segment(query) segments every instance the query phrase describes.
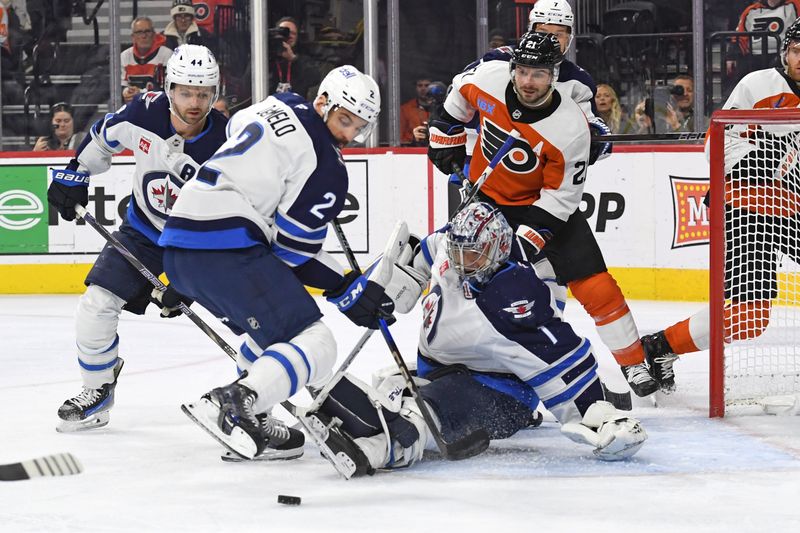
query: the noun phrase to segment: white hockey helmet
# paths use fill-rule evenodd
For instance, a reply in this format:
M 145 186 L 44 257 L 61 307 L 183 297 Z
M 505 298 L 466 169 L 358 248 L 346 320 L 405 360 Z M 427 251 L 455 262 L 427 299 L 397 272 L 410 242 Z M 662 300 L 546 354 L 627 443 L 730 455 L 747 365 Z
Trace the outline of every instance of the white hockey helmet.
M 529 31 L 533 31 L 534 25 L 538 23 L 563 25 L 572 29 L 574 24 L 574 15 L 571 7 L 567 0 L 538 0 L 534 5 L 529 14 Z
M 370 76 L 361 72 L 356 68 L 350 65 L 345 65 L 335 68 L 328 73 L 322 81 L 317 92 L 317 96 L 326 95 L 327 101 L 323 109 L 323 120 L 327 121 L 328 113 L 337 107 L 341 107 L 366 121 L 367 124 L 355 138 L 355 142 L 363 142 L 367 139 L 377 123 L 381 103 L 378 85 Z
M 460 281 L 481 284 L 487 282 L 502 265 L 507 261 L 511 251 L 513 232 L 506 219 L 498 209 L 487 203 L 475 201 L 455 215 L 446 232 L 448 257 L 453 267 L 459 275 Z
M 219 82 L 220 78 L 219 67 L 213 54 L 206 46 L 187 44 L 176 47 L 166 66 L 165 91 L 172 107 L 172 98 L 170 94 L 173 84 L 201 87 L 214 87 L 214 94 L 206 114 L 210 111 L 219 95 Z

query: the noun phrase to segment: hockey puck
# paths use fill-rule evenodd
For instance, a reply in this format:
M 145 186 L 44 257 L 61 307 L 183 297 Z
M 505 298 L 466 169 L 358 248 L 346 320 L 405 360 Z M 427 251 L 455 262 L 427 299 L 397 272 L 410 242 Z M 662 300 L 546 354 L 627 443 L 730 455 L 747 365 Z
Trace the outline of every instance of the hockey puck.
M 301 505 L 301 499 L 300 497 L 285 495 L 278 495 L 277 501 L 281 504 L 290 505 Z

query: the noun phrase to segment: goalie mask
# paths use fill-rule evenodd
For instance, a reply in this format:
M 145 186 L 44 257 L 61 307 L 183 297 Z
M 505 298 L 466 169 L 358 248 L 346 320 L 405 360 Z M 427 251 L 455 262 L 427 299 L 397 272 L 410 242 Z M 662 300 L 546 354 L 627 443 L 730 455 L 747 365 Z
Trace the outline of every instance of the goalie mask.
M 513 235 L 513 231 L 500 211 L 487 203 L 480 202 L 470 204 L 456 215 L 446 232 L 448 257 L 453 267 L 457 272 L 462 283 L 480 285 L 488 282 L 498 269 L 506 263 L 510 254 Z
M 513 51 L 511 60 L 509 65 L 512 84 L 515 92 L 522 103 L 528 107 L 535 108 L 544 104 L 552 93 L 559 75 L 559 66 L 563 59 L 560 43 L 555 35 L 538 32 L 528 32 L 522 36 L 517 46 Z M 518 66 L 522 66 L 537 69 L 547 69 L 551 75 L 549 91 L 534 102 L 527 102 L 525 97 L 521 94 L 516 76 L 516 70 Z
M 569 28 L 569 39 L 564 50 L 569 49 L 573 37 L 572 33 L 574 25 L 574 15 L 571 7 L 567 0 L 538 0 L 529 13 L 529 23 L 528 32 L 536 31 L 536 24 L 551 24 L 563 26 Z
M 360 132 L 355 137 L 355 142 L 365 142 L 377 123 L 381 103 L 378 85 L 370 76 L 361 72 L 351 65 L 344 65 L 331 70 L 325 77 L 319 87 L 317 97 L 324 95 L 328 98 L 323 108 L 323 121 L 327 122 L 329 113 L 337 107 L 342 107 L 367 122 Z
M 187 120 L 179 113 L 175 105 L 174 98 L 175 85 L 181 85 L 189 87 L 213 87 L 213 94 L 204 113 L 203 118 L 208 115 L 219 94 L 219 67 L 215 58 L 209 49 L 204 46 L 187 44 L 176 47 L 166 66 L 165 89 L 170 105 L 171 112 L 184 122 L 188 124 Z

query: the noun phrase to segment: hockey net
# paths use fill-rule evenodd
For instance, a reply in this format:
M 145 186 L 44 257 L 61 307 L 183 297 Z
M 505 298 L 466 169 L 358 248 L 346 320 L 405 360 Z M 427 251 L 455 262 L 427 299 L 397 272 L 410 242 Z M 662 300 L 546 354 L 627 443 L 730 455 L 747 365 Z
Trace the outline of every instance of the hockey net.
M 711 170 L 710 197 L 711 240 L 710 277 L 710 416 L 751 412 L 772 399 L 800 394 L 800 239 L 800 109 L 718 111 L 713 115 L 709 134 Z

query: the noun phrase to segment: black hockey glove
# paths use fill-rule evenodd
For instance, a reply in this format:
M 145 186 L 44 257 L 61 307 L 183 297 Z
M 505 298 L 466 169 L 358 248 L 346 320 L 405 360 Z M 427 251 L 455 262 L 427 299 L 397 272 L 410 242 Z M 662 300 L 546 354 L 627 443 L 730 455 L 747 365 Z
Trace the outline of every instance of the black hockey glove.
M 52 180 L 47 192 L 48 203 L 58 210 L 62 218 L 68 221 L 74 220 L 76 216 L 75 206 L 79 204 L 85 207 L 88 203 L 88 197 L 89 175 L 68 168 L 63 170 L 51 169 L 50 173 Z
M 160 314 L 162 318 L 172 318 L 180 315 L 182 312 L 179 307 L 181 302 L 188 306 L 194 302 L 186 297 L 168 285 L 164 292 L 154 288 L 151 294 L 151 301 L 162 309 Z
M 463 124 L 453 124 L 440 120 L 431 120 L 429 128 L 429 137 L 428 157 L 437 168 L 446 175 L 450 175 L 453 171 L 453 162 L 459 166 L 463 168 L 466 157 L 466 135 Z
M 394 310 L 394 302 L 385 293 L 384 287 L 355 271 L 351 271 L 344 278 L 340 286 L 336 289 L 323 292 L 327 300 L 332 303 L 354 323 L 359 326 L 378 330 L 378 319 L 383 318 L 387 320 L 387 324 L 391 324 L 396 320 L 391 315 Z

